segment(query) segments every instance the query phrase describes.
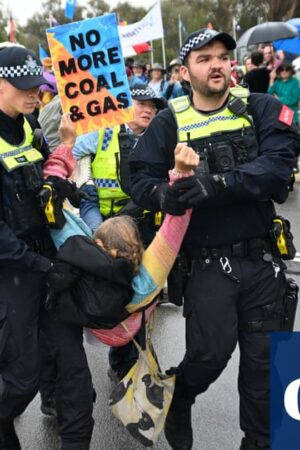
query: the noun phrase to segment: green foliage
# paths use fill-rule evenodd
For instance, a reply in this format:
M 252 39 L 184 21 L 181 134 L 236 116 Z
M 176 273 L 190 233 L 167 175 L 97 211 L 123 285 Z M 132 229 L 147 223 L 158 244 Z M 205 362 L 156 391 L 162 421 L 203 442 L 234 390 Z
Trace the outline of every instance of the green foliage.
M 183 26 L 180 31 L 183 42 L 188 34 L 202 27 L 206 27 L 209 22 L 217 29 L 232 33 L 233 17 L 239 26 L 236 32 L 237 38 L 250 27 L 268 20 L 287 20 L 292 17 L 300 17 L 300 0 L 294 0 L 188 0 L 161 0 L 163 19 L 166 60 L 169 61 L 178 56 L 179 48 L 179 18 Z M 63 16 L 65 3 L 61 0 L 45 0 L 39 13 L 30 18 L 26 25 L 17 29 L 17 37 L 19 42 L 36 51 L 39 43 L 47 50 L 47 43 L 45 31 L 49 26 L 49 15 L 53 15 L 60 25 L 70 21 Z M 129 24 L 139 21 L 147 14 L 146 8 L 133 6 L 134 2 L 119 2 L 115 8 L 111 8 L 108 0 L 88 0 L 84 6 L 77 5 L 74 21 L 81 20 L 86 17 L 95 17 L 111 12 L 116 12 L 119 20 L 125 20 Z M 3 8 L 0 8 L 0 40 L 7 40 L 5 28 L 9 19 L 3 13 Z M 154 61 L 163 62 L 161 40 L 157 40 L 152 43 L 154 52 L 153 57 Z M 146 54 L 140 57 L 144 62 L 150 61 L 152 55 Z

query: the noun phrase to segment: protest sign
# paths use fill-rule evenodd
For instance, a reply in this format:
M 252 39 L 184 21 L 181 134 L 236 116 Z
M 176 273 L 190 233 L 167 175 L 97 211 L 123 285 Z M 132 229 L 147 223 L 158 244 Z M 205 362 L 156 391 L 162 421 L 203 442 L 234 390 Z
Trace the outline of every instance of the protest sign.
M 71 113 L 71 120 L 75 123 L 77 133 L 82 134 L 95 130 L 129 122 L 133 119 L 134 115 L 131 97 L 119 38 L 116 17 L 115 13 L 102 16 L 47 29 L 47 36 L 62 105 L 63 111 Z

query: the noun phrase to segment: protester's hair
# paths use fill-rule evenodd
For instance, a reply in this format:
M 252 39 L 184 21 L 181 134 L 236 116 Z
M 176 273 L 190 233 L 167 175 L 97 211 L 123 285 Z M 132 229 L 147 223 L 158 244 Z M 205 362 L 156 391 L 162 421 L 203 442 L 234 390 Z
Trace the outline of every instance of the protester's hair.
M 255 51 L 254 50 L 251 54 L 251 60 L 252 64 L 256 66 L 260 66 L 263 62 L 264 58 L 263 52 L 259 50 Z
M 134 274 L 138 273 L 140 263 L 142 258 L 143 250 L 143 246 L 137 226 L 134 220 L 130 216 L 118 216 L 110 218 L 104 221 L 95 232 L 93 236 L 94 241 L 98 240 L 102 248 L 114 258 L 125 258 L 131 261 L 134 266 Z

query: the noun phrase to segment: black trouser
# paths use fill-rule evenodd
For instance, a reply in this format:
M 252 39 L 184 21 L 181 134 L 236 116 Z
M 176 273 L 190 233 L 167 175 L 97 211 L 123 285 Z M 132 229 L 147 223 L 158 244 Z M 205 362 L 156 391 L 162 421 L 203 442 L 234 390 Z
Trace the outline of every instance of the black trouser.
M 191 275 L 187 283 L 184 294 L 184 314 L 186 318 L 186 353 L 183 361 L 180 366 L 182 374 L 177 377 L 174 397 L 172 407 L 180 406 L 180 402 L 194 402 L 196 396 L 206 390 L 212 382 L 216 380 L 225 368 L 238 342 L 240 347 L 240 362 L 238 383 L 240 398 L 240 425 L 246 436 L 262 442 L 268 442 L 269 438 L 269 333 L 264 332 L 256 333 L 251 333 L 239 330 L 238 321 L 240 315 L 254 308 L 278 301 L 283 298 L 286 284 L 285 277 L 282 271 L 277 274 L 272 262 L 265 262 L 261 257 L 256 259 L 231 257 L 227 260 L 232 270 L 230 274 L 225 274 L 219 259 L 213 259 L 208 263 L 197 261 L 193 262 Z M 223 257 L 223 264 L 227 261 Z M 281 261 L 275 260 L 280 265 Z
M 25 272 L 8 270 L 2 267 L 0 273 L 0 419 L 13 419 L 24 411 L 37 392 L 39 383 L 39 358 L 38 335 L 38 319 L 44 284 L 44 275 Z
M 82 327 L 65 324 L 55 323 L 45 312 L 42 322 L 42 329 L 49 341 L 49 345 L 54 352 L 54 360 L 57 374 L 56 385 L 56 398 L 57 414 L 59 435 L 61 439 L 61 448 L 64 450 L 88 450 L 93 430 L 94 421 L 92 417 L 93 405 L 93 389 L 91 376 L 83 344 L 83 331 Z
M 39 390 L 42 398 L 46 399 L 50 397 L 54 397 L 56 389 L 56 379 L 55 354 L 55 349 L 51 348 L 51 343 L 45 334 L 42 329 L 40 332 L 40 356 L 41 360 L 40 377 Z

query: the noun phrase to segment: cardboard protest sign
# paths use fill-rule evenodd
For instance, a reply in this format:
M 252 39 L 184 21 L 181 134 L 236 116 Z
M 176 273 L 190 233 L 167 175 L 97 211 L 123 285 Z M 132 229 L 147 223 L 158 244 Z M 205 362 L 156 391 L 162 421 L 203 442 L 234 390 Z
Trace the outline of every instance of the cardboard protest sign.
M 63 112 L 71 112 L 71 120 L 75 123 L 77 133 L 81 134 L 102 128 L 110 127 L 119 124 L 130 122 L 134 116 L 132 102 L 121 49 L 115 13 L 71 23 L 48 29 L 46 32 L 58 86 L 58 92 L 61 98 Z

